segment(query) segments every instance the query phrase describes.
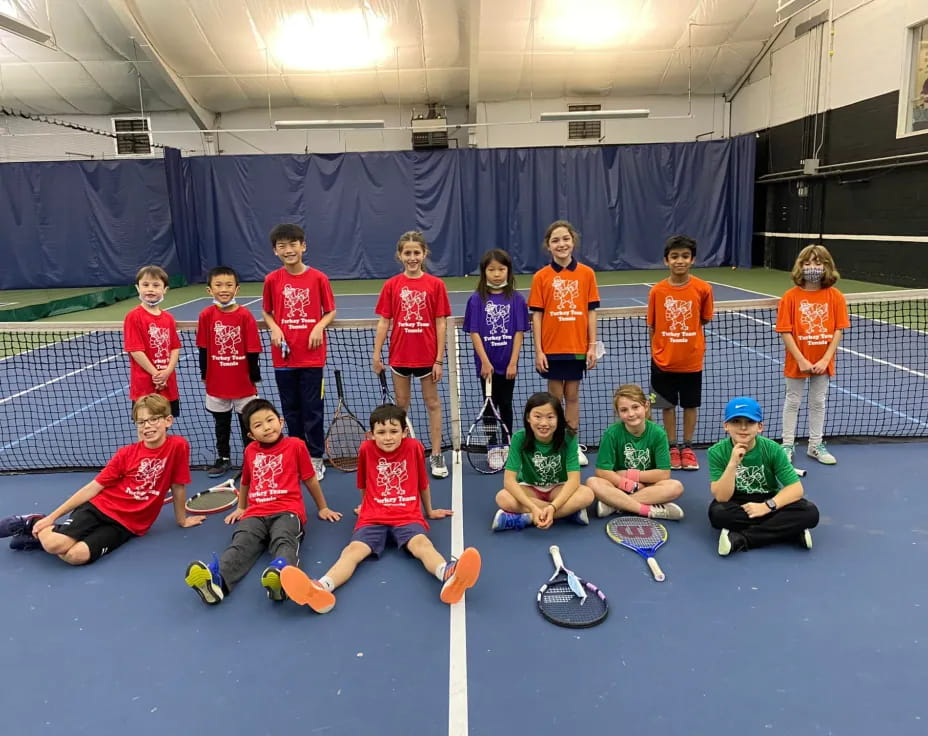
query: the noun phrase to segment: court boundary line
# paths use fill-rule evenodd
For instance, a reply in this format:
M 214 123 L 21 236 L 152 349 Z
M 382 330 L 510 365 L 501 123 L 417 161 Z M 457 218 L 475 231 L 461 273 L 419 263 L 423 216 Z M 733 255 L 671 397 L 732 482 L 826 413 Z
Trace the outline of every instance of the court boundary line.
M 751 289 L 747 289 L 729 284 L 725 284 L 721 282 L 711 281 L 705 281 L 714 286 L 720 286 L 732 289 L 736 289 L 740 291 L 755 294 L 760 296 L 755 298 L 782 298 L 773 294 L 769 294 Z M 740 299 L 738 300 L 720 300 L 720 303 L 724 303 L 727 301 L 743 301 Z
M 450 606 L 449 639 L 449 689 L 448 730 L 449 736 L 468 736 L 468 727 L 467 656 L 466 645 L 466 593 L 459 603 Z M 456 449 L 452 454 L 452 511 L 451 524 L 452 530 L 451 555 L 458 558 L 463 550 L 463 475 L 462 451 Z

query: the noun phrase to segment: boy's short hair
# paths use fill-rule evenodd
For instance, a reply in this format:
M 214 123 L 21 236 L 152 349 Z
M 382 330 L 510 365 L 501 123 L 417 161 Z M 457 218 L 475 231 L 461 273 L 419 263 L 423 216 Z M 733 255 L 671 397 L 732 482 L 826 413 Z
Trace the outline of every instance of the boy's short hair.
M 167 287 L 169 284 L 169 277 L 165 270 L 159 266 L 151 264 L 141 267 L 136 275 L 135 283 L 139 284 L 143 277 L 147 277 L 159 280 Z
M 138 414 L 141 409 L 147 409 L 151 417 L 167 417 L 171 415 L 171 404 L 166 398 L 159 394 L 152 393 L 141 397 L 134 402 L 131 415 L 133 422 L 138 421 Z
M 270 243 L 272 248 L 276 247 L 277 242 L 282 241 L 296 241 L 305 242 L 305 232 L 300 226 L 290 223 L 283 223 L 275 226 L 270 233 Z
M 253 415 L 260 411 L 270 411 L 280 419 L 280 414 L 274 405 L 268 400 L 257 397 L 244 406 L 242 413 L 242 421 L 247 428 L 250 428 L 250 420 Z
M 370 430 L 373 431 L 376 424 L 387 424 L 392 421 L 396 421 L 400 426 L 404 430 L 408 428 L 407 421 L 407 414 L 405 410 L 393 404 L 385 404 L 375 408 L 370 414 L 369 423 Z
M 685 235 L 675 235 L 668 238 L 665 243 L 664 252 L 664 258 L 667 258 L 671 250 L 680 249 L 689 249 L 691 253 L 692 258 L 695 259 L 696 253 L 696 248 L 697 244 L 695 240 Z
M 232 276 L 237 286 L 239 283 L 239 277 L 237 273 L 233 268 L 224 266 L 216 266 L 210 270 L 207 276 L 207 284 L 210 284 L 214 278 L 221 276 Z

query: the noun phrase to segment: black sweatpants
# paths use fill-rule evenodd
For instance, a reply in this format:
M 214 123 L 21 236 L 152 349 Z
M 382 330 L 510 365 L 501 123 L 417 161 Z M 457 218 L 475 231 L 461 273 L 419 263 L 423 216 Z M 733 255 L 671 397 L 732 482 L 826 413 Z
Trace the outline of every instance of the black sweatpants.
M 287 512 L 265 517 L 248 517 L 238 521 L 230 544 L 220 556 L 219 570 L 226 587 L 229 591 L 249 572 L 262 554 L 269 551 L 271 559 L 284 558 L 288 565 L 299 565 L 299 544 L 303 534 L 302 522 L 295 514 Z
M 717 529 L 725 528 L 742 534 L 750 549 L 782 542 L 796 542 L 803 530 L 814 528 L 819 523 L 819 511 L 813 503 L 803 498 L 776 511 L 761 517 L 750 519 L 742 508 L 742 504 L 750 502 L 763 502 L 769 497 L 746 496 L 740 495 L 727 502 L 712 501 L 708 510 L 709 519 L 712 526 Z

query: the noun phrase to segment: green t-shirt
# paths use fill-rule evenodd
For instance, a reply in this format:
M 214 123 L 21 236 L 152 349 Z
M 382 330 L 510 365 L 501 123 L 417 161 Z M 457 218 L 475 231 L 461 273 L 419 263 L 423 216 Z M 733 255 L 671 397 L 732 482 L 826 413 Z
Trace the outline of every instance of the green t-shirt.
M 521 429 L 513 435 L 505 468 L 516 473 L 518 482 L 540 487 L 544 487 L 566 482 L 568 472 L 580 470 L 578 455 L 578 443 L 576 437 L 569 432 L 565 434 L 565 440 L 559 452 L 555 452 L 552 445 L 536 441 L 532 454 L 528 455 L 523 449 L 525 438 L 525 430 Z
M 630 469 L 647 470 L 658 469 L 667 470 L 671 469 L 668 439 L 665 430 L 653 422 L 647 419 L 644 431 L 641 436 L 637 437 L 627 430 L 621 421 L 609 426 L 602 436 L 596 459 L 596 468 L 609 471 L 617 471 Z
M 779 444 L 759 434 L 755 442 L 755 446 L 746 453 L 736 471 L 734 494 L 770 496 L 778 492 L 780 488 L 798 482 L 798 477 L 785 452 Z M 730 438 L 725 438 L 709 448 L 707 452 L 709 463 L 710 480 L 714 482 L 720 479 L 730 461 L 733 448 L 733 443 Z

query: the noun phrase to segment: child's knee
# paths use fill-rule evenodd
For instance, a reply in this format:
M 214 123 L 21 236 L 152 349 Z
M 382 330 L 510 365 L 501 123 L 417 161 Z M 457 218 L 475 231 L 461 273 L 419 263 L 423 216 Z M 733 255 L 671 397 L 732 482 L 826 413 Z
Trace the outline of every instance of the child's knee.
M 424 397 L 424 402 L 429 413 L 437 412 L 441 411 L 442 406 L 440 397 L 437 395 L 429 395 Z
M 495 499 L 498 507 L 506 511 L 517 511 L 518 505 L 512 495 L 507 490 L 503 489 L 498 492 Z
M 90 562 L 91 555 L 88 547 L 84 542 L 79 542 L 70 547 L 67 551 L 58 556 L 68 564 L 77 566 L 87 564 Z
M 420 533 L 413 537 L 407 542 L 406 546 L 409 552 L 418 557 L 422 554 L 434 550 L 434 546 L 428 537 L 424 534 Z
M 679 480 L 671 479 L 666 482 L 667 489 L 670 496 L 670 500 L 674 500 L 682 495 L 684 491 L 684 485 Z
M 581 484 L 578 488 L 574 495 L 577 499 L 578 503 L 582 503 L 584 507 L 592 503 L 595 499 L 595 495 L 593 491 L 589 486 Z

